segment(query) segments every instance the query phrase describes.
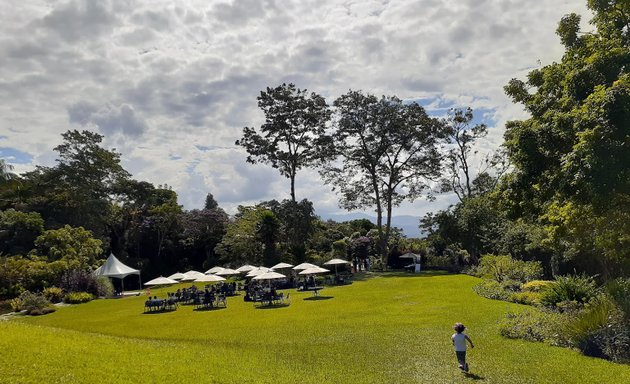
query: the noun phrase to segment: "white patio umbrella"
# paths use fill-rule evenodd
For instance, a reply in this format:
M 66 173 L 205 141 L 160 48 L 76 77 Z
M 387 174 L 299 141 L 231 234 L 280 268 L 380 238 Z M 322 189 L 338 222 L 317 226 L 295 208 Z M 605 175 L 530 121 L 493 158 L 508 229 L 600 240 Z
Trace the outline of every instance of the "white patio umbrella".
M 303 269 L 305 270 L 302 271 L 298 273 L 301 275 L 306 275 L 323 273 L 330 272 L 330 270 L 316 266 L 312 268 Z
M 269 287 L 271 287 L 271 280 L 278 279 L 286 278 L 286 276 L 282 274 L 270 270 L 270 271 L 264 273 L 254 277 L 253 280 L 268 280 L 269 282 Z
M 240 267 L 235 270 L 239 272 L 240 273 L 249 272 L 252 270 L 257 268 L 257 267 L 250 265 L 244 265 Z
M 195 282 L 214 282 L 225 281 L 225 278 L 215 275 L 211 274 L 207 275 L 203 274 L 203 275 L 197 277 L 194 281 Z
M 290 268 L 294 266 L 292 265 L 287 263 L 281 262 L 271 267 L 271 269 L 275 270 L 280 269 Z
M 221 271 L 226 268 L 216 266 L 206 271 L 205 274 L 216 274 L 216 273 Z
M 184 272 L 185 277 L 180 281 L 193 281 L 197 278 L 201 276 L 205 276 L 206 275 L 202 273 L 197 271 L 192 270 L 185 273 Z
M 260 266 L 255 269 L 254 269 L 247 273 L 246 277 L 254 277 L 270 271 L 270 268 Z
M 156 278 L 145 283 L 143 284 L 146 286 L 150 286 L 167 285 L 176 284 L 179 282 L 178 281 L 161 276 L 157 278 Z
M 304 262 L 306 263 L 302 263 L 294 267 L 293 266 L 293 270 L 304 270 L 310 268 L 317 268 L 317 266 L 313 264 Z
M 334 265 L 335 267 L 335 275 L 337 275 L 337 266 L 340 265 L 346 264 L 350 264 L 350 262 L 342 259 L 340 259 L 336 258 L 338 259 L 333 259 L 328 261 L 323 264 L 326 265 Z
M 327 269 L 316 266 L 314 267 L 305 269 L 300 272 L 299 271 L 299 275 L 311 275 L 329 272 L 331 272 Z
M 170 279 L 175 280 L 181 280 L 185 278 L 186 276 L 182 273 L 181 273 L 178 272 L 173 274 L 167 277 Z
M 226 268 L 224 268 L 220 271 L 215 273 L 215 275 L 220 276 L 224 276 L 237 275 L 240 273 L 237 271 L 232 269 Z

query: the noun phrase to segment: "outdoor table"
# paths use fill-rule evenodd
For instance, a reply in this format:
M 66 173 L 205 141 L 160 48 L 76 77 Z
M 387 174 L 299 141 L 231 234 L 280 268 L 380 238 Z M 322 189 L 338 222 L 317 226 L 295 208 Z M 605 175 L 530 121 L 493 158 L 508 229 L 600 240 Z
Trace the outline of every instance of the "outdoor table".
M 302 289 L 305 291 L 311 291 L 313 292 L 313 296 L 319 296 L 319 291 L 325 288 L 322 286 L 312 286 L 314 287 L 309 287 Z

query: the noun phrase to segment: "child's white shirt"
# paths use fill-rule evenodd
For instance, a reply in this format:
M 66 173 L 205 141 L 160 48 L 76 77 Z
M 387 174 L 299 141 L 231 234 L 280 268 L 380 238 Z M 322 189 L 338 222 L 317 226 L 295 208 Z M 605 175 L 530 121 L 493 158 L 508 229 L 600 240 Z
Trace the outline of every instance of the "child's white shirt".
M 462 352 L 466 351 L 467 349 L 466 336 L 464 333 L 456 333 L 452 335 L 452 338 L 455 349 L 455 351 Z

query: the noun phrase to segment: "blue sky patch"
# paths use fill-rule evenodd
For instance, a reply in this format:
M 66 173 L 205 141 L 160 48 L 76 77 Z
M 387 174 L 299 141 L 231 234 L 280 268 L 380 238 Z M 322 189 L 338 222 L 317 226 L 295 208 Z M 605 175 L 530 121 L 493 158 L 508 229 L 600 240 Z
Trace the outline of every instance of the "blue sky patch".
M 21 151 L 14 148 L 6 147 L 0 147 L 0 157 L 4 159 L 9 163 L 16 164 L 28 164 L 32 163 L 33 157 L 32 155 L 26 152 Z

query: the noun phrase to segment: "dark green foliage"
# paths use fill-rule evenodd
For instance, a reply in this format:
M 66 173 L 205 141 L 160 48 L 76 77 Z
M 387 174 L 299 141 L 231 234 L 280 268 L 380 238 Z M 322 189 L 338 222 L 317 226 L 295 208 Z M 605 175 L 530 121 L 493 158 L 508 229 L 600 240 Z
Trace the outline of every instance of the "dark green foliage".
M 554 275 L 574 270 L 591 274 L 599 274 L 605 279 L 626 275 L 630 270 L 630 262 L 628 202 L 630 198 L 630 147 L 628 143 L 628 122 L 630 118 L 630 76 L 627 69 L 630 65 L 628 24 L 630 7 L 627 1 L 608 1 L 592 0 L 587 2 L 594 15 L 592 23 L 597 29 L 591 33 L 579 32 L 580 17 L 574 13 L 563 17 L 556 31 L 565 47 L 565 54 L 561 61 L 530 71 L 526 82 L 513 78 L 504 89 L 515 102 L 523 104 L 532 117 L 526 120 L 509 122 L 506 126 L 505 147 L 514 169 L 501 183 L 497 191 L 502 205 L 510 218 L 519 218 L 530 224 L 540 225 L 544 230 L 541 243 L 550 257 L 540 259 L 548 264 Z
M 571 275 L 567 276 L 559 276 L 549 287 L 542 291 L 541 304 L 550 308 L 559 308 L 558 305 L 564 302 L 573 302 L 584 305 L 592 300 L 598 293 L 598 289 L 593 278 L 585 275 Z
M 330 142 L 325 135 L 325 129 L 331 113 L 324 98 L 313 92 L 309 93 L 298 88 L 292 83 L 288 84 L 283 84 L 275 88 L 267 87 L 257 99 L 259 108 L 265 113 L 265 122 L 260 128 L 260 133 L 253 128 L 247 127 L 243 128 L 243 137 L 234 143 L 245 148 L 248 153 L 247 161 L 251 163 L 261 162 L 266 163 L 279 170 L 282 175 L 290 179 L 291 183 L 291 198 L 295 203 L 295 178 L 298 171 L 303 168 L 315 164 L 329 153 L 327 148 Z
M 44 231 L 44 221 L 38 213 L 34 212 L 20 212 L 12 209 L 0 212 L 0 253 L 12 255 L 25 254 L 33 248 L 35 239 Z
M 351 91 L 334 101 L 337 117 L 332 137 L 335 153 L 342 163 L 331 161 L 324 164 L 321 171 L 324 181 L 340 193 L 340 205 L 346 209 L 375 208 L 379 238 L 377 245 L 378 252 L 384 259 L 387 255 L 393 208 L 406 200 L 412 201 L 420 196 L 428 187 L 428 180 L 437 178 L 440 174 L 442 156 L 438 149 L 438 144 L 447 136 L 442 122 L 428 115 L 420 105 L 414 102 L 406 103 L 394 96 L 383 96 L 379 100 L 376 96 L 355 91 Z
M 91 293 L 85 292 L 69 292 L 64 298 L 64 302 L 70 304 L 79 304 L 88 302 L 94 299 L 94 297 Z
M 630 278 L 618 278 L 618 279 L 608 282 L 605 287 L 606 291 L 619 307 L 623 312 L 626 318 L 630 321 Z

